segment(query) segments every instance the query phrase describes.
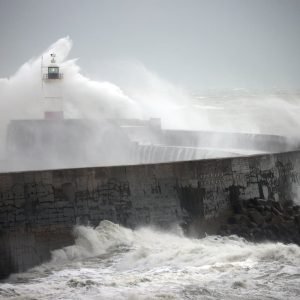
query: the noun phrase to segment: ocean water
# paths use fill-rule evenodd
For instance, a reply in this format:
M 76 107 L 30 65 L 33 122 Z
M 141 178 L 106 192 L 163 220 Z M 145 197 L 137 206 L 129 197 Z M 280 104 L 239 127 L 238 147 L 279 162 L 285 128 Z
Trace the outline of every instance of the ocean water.
M 74 245 L 53 252 L 51 261 L 21 274 L 14 274 L 4 282 L 0 283 L 0 299 L 131 299 L 290 299 L 300 299 L 300 247 L 295 245 L 286 245 L 279 243 L 253 244 L 235 236 L 228 237 L 208 236 L 202 239 L 193 239 L 184 237 L 180 229 L 175 226 L 173 230 L 166 232 L 150 227 L 139 228 L 135 230 L 128 229 L 108 221 L 102 221 L 97 228 L 78 226 L 74 229 L 76 240 Z

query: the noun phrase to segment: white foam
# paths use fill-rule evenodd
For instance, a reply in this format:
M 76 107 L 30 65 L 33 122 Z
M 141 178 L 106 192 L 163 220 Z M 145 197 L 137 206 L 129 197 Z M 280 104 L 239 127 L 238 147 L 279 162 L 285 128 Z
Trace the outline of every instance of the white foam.
M 254 244 L 237 237 L 223 237 L 211 236 L 200 240 L 186 238 L 176 226 L 172 232 L 162 231 L 149 227 L 132 230 L 104 220 L 95 228 L 78 226 L 75 230 L 76 240 L 74 245 L 53 252 L 53 257 L 51 262 L 36 268 L 24 274 L 14 275 L 4 284 L 0 284 L 0 295 L 19 295 L 23 297 L 42 299 L 221 299 L 263 299 L 267 294 L 270 298 L 283 299 L 296 299 L 300 292 L 300 247 L 293 245 L 285 245 L 278 243 Z M 16 281 L 24 281 L 16 285 Z

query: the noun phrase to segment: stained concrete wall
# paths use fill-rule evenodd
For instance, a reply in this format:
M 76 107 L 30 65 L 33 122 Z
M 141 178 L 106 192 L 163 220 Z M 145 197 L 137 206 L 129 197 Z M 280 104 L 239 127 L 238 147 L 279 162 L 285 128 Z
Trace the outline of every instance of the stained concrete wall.
M 202 224 L 203 228 L 209 231 L 208 223 L 215 229 L 223 215 L 230 209 L 232 203 L 238 199 L 247 199 L 257 197 L 285 202 L 294 200 L 300 187 L 300 151 L 286 153 L 246 157 L 192 161 L 160 164 L 129 166 L 71 169 L 0 174 L 0 277 L 4 277 L 10 273 L 21 271 L 49 259 L 51 250 L 65 246 L 72 243 L 71 229 L 76 224 L 86 224 L 97 225 L 100 221 L 105 219 L 131 227 L 147 224 L 155 224 L 163 226 L 184 222 Z

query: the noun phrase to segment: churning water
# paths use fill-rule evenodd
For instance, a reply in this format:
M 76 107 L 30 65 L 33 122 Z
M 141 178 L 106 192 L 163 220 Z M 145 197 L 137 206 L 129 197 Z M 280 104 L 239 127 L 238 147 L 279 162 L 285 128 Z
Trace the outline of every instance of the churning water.
M 278 243 L 254 244 L 237 237 L 227 237 L 209 236 L 203 239 L 191 239 L 183 236 L 180 230 L 176 228 L 171 232 L 164 232 L 150 227 L 133 230 L 125 228 L 105 220 L 96 228 L 79 226 L 74 229 L 76 240 L 75 245 L 54 251 L 50 262 L 35 268 L 25 273 L 12 275 L 9 279 L 0 285 L 0 299 L 166 299 L 299 299 L 300 293 L 300 247 L 293 245 L 285 245 Z

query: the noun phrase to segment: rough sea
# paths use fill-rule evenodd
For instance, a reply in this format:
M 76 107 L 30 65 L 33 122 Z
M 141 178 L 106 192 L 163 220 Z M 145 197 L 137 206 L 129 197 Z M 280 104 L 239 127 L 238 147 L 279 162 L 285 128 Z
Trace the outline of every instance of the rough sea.
M 253 244 L 235 236 L 228 237 L 208 236 L 202 239 L 193 239 L 184 237 L 178 226 L 168 232 L 149 227 L 140 228 L 135 230 L 128 229 L 108 221 L 102 221 L 97 228 L 78 226 L 73 229 L 76 240 L 74 245 L 53 251 L 51 261 L 21 274 L 13 274 L 6 280 L 0 283 L 0 299 L 37 299 L 128 299 L 132 300 L 145 299 L 294 299 L 300 299 L 300 247 L 292 244 L 288 245 L 276 243 Z

